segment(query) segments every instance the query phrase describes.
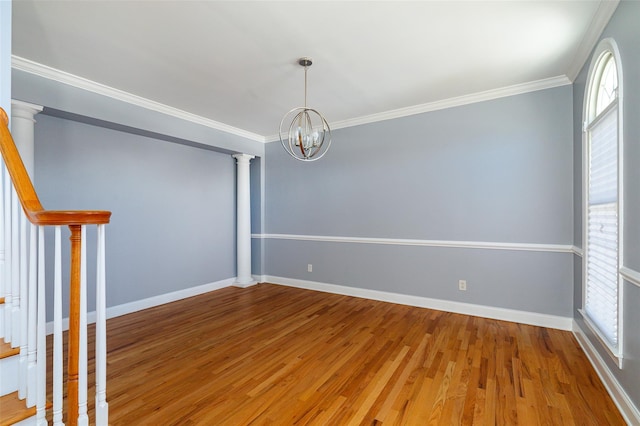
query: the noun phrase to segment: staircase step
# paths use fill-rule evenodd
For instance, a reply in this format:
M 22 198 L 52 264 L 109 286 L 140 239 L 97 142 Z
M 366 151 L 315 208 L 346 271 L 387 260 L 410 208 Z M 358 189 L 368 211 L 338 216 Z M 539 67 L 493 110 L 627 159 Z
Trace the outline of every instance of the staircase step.
M 3 338 L 0 338 L 0 359 L 6 358 L 20 353 L 20 349 L 16 347 L 17 348 L 12 348 L 10 343 L 6 343 Z
M 17 390 L 19 385 L 18 380 L 19 356 L 19 348 L 12 348 L 10 343 L 6 343 L 4 339 L 0 338 L 0 397 L 11 393 Z M 0 415 L 0 419 L 4 416 Z
M 0 338 L 0 359 L 6 358 L 20 353 L 20 349 L 18 348 L 12 348 L 10 343 L 6 343 L 3 338 Z
M 18 392 L 13 392 L 13 393 L 0 397 L 0 426 L 8 426 L 33 416 L 36 414 L 36 407 L 28 408 L 27 409 L 25 401 L 18 398 Z

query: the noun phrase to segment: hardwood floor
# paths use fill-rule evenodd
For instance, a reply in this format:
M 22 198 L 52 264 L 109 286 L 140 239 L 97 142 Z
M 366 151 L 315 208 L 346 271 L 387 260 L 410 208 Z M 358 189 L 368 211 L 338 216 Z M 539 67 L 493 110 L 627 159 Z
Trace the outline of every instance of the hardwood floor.
M 261 283 L 247 289 L 229 288 L 109 320 L 108 324 L 108 397 L 111 425 L 425 425 L 430 424 L 459 425 L 624 425 L 624 421 L 571 333 L 562 331 Z

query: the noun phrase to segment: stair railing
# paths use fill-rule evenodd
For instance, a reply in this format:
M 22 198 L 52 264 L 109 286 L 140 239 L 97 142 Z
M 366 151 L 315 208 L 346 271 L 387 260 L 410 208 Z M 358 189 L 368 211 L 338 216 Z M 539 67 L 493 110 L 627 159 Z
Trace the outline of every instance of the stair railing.
M 108 404 L 106 400 L 106 312 L 105 289 L 105 225 L 110 221 L 111 211 L 61 211 L 45 210 L 40 202 L 8 128 L 8 115 L 0 107 L 0 147 L 4 171 L 0 171 L 0 188 L 4 188 L 4 195 L 0 197 L 3 206 L 0 210 L 0 290 L 5 297 L 4 338 L 15 347 L 21 347 L 19 366 L 20 385 L 19 392 L 20 398 L 26 398 L 27 406 L 36 406 L 37 425 L 46 425 L 46 321 L 45 298 L 45 226 L 54 227 L 54 248 L 53 397 L 53 425 L 62 425 L 63 389 L 62 346 L 62 295 L 61 228 L 67 225 L 70 231 L 71 259 L 70 276 L 67 384 L 67 425 L 88 425 L 87 402 L 87 364 L 86 227 L 95 224 L 97 229 L 96 324 L 96 356 L 95 425 L 108 425 Z M 27 220 L 31 223 L 27 232 Z

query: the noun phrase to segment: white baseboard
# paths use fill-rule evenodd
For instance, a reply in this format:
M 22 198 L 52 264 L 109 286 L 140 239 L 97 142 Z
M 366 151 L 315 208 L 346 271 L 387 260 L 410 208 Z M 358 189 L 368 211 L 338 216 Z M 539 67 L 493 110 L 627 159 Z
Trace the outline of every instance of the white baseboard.
M 376 300 L 469 315 L 565 330 L 569 331 L 573 330 L 573 319 L 565 317 L 501 308 L 444 300 L 366 289 L 295 279 L 266 275 L 254 276 L 257 282 L 266 282 L 307 289 Z M 106 313 L 107 319 L 124 315 L 223 288 L 236 285 L 236 277 L 152 297 L 107 308 Z M 90 324 L 95 322 L 95 312 L 90 312 L 86 321 Z M 47 334 L 51 334 L 53 330 L 53 321 L 46 324 Z M 64 330 L 68 330 L 68 318 L 64 318 L 62 326 Z
M 602 358 L 578 323 L 574 319 L 573 324 L 573 333 L 604 385 L 626 422 L 630 425 L 640 425 L 640 411 L 634 404 L 613 374 L 611 372 L 606 363 Z
M 106 318 L 109 319 L 157 306 L 194 296 L 223 288 L 232 286 L 236 278 L 231 278 L 211 283 L 185 289 L 144 299 L 110 307 L 106 309 Z M 96 317 L 95 311 L 87 313 L 87 324 L 95 323 Z M 53 322 L 46 323 L 46 334 L 53 334 Z M 62 321 L 62 330 L 68 330 L 69 326 L 69 319 L 65 317 Z
M 261 282 L 267 282 L 289 286 L 375 300 L 438 310 L 488 318 L 557 329 L 568 331 L 572 330 L 573 318 L 487 306 L 408 295 L 323 283 L 272 276 L 261 276 Z
M 236 280 L 234 281 L 232 285 L 235 287 L 242 288 L 247 288 L 255 285 L 258 284 L 259 281 L 256 280 L 255 277 L 252 277 L 253 279 L 247 282 L 243 282 Z

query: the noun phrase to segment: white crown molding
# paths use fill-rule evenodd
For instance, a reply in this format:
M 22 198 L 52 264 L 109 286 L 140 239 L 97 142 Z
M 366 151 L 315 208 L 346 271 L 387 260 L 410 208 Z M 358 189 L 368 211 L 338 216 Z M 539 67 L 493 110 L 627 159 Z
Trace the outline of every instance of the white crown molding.
M 18 56 L 12 55 L 12 68 L 71 86 L 115 99 L 144 108 L 242 137 L 259 142 L 265 143 L 279 140 L 279 135 L 264 136 L 215 121 L 117 89 L 71 74 Z M 338 121 L 331 124 L 332 129 L 337 129 L 388 120 L 490 100 L 571 84 L 571 80 L 565 76 L 558 76 L 541 80 L 476 93 L 389 111 L 356 118 Z
M 333 130 L 388 120 L 460 106 L 512 96 L 536 91 L 558 87 L 571 84 L 571 80 L 565 76 L 558 76 L 554 77 L 485 91 L 413 106 L 355 118 L 330 123 L 332 131 Z M 265 138 L 266 142 L 273 142 L 279 140 L 279 135 L 272 135 Z
M 570 245 L 548 244 L 516 243 L 490 242 L 464 241 L 431 240 L 409 239 L 375 238 L 353 237 L 319 236 L 284 234 L 252 234 L 252 238 L 257 239 L 268 239 L 291 240 L 325 242 L 393 245 L 414 246 L 437 247 L 460 248 L 521 251 L 574 253 L 574 246 Z
M 65 84 L 74 87 L 118 100 L 147 109 L 205 126 L 210 128 L 259 142 L 265 143 L 264 136 L 218 122 L 169 106 L 114 88 L 53 68 L 32 61 L 18 56 L 12 55 L 12 68 Z
M 259 142 L 265 143 L 279 140 L 279 135 L 264 136 L 215 121 L 114 88 L 14 55 L 12 55 L 12 68 L 71 86 L 115 99 L 147 109 L 188 121 Z M 338 129 L 388 120 L 490 100 L 571 84 L 571 80 L 565 76 L 558 76 L 541 80 L 471 94 L 370 115 L 346 120 L 338 121 L 331 124 L 332 129 Z
M 638 272 L 630 268 L 626 267 L 621 267 L 619 272 L 622 277 L 627 281 L 639 287 L 640 287 L 640 272 Z
M 627 423 L 631 425 L 636 425 L 640 424 L 640 410 L 634 405 L 632 401 L 611 371 L 580 326 L 578 322 L 573 320 L 573 333 L 602 382 Z
M 370 115 L 357 118 L 339 121 L 332 124 L 332 129 L 337 129 L 404 117 L 429 112 L 491 100 L 516 95 L 547 89 L 571 84 L 571 81 L 565 76 L 558 76 L 550 78 L 475 93 L 442 100 Z
M 605 0 L 599 2 L 598 7 L 588 28 L 569 66 L 567 74 L 568 78 L 573 82 L 586 62 L 601 36 L 605 28 L 615 11 L 619 3 L 619 0 Z
M 305 289 L 381 301 L 468 315 L 545 327 L 568 331 L 572 330 L 572 318 L 487 306 L 416 296 L 367 289 L 317 282 L 267 275 L 263 277 L 265 282 Z

